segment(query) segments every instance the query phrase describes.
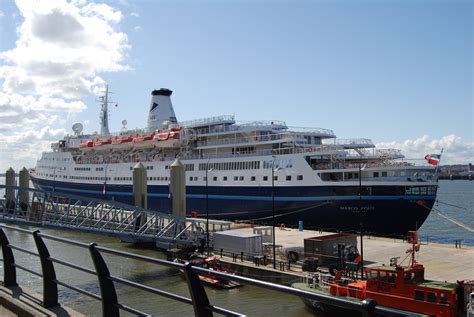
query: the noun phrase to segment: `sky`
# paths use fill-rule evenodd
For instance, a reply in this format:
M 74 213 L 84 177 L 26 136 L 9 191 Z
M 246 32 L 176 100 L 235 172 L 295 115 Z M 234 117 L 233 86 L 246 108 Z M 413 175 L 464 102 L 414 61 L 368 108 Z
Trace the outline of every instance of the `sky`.
M 179 121 L 234 113 L 238 121 L 281 120 L 291 127 L 312 127 L 333 129 L 338 138 L 369 138 L 380 147 L 401 149 L 407 159 L 421 160 L 426 153 L 438 153 L 444 148 L 441 164 L 474 163 L 473 64 L 473 2 L 468 0 L 295 0 L 154 1 L 150 0 L 85 1 L 45 0 L 0 0 L 0 173 L 11 166 L 16 170 L 33 167 L 43 151 L 47 151 L 51 143 L 72 132 L 71 125 L 82 122 L 86 133 L 99 131 L 99 104 L 95 101 L 107 83 L 113 93 L 111 97 L 118 106 L 110 108 L 109 123 L 112 131 L 120 131 L 122 119 L 126 119 L 128 128 L 145 127 L 152 90 L 163 87 L 173 89 L 172 101 Z

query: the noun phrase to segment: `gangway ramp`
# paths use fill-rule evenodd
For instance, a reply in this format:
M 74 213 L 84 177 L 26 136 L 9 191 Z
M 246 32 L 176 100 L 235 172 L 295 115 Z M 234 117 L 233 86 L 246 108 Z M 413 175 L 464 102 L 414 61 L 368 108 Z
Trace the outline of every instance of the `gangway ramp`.
M 206 219 L 178 217 L 167 213 L 149 210 L 114 201 L 97 199 L 64 193 L 44 191 L 30 188 L 26 189 L 15 186 L 0 185 L 0 190 L 5 192 L 4 198 L 0 199 L 0 222 L 6 222 L 69 229 L 115 236 L 126 242 L 154 242 L 159 248 L 180 247 L 196 247 L 203 244 L 206 238 Z M 228 225 L 224 221 L 216 222 L 222 227 Z

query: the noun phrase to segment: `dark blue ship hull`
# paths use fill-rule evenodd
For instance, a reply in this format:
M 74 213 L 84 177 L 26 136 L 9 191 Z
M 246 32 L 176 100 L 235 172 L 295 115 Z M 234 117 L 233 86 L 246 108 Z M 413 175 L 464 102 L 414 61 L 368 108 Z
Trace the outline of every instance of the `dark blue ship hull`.
M 309 187 L 274 187 L 274 208 L 273 210 L 272 187 L 219 187 L 187 186 L 187 215 L 194 211 L 201 217 L 206 217 L 206 197 L 208 197 L 209 215 L 210 219 L 240 220 L 265 224 L 285 224 L 285 226 L 297 226 L 300 220 L 306 229 L 321 229 L 335 231 L 358 231 L 362 228 L 364 232 L 384 236 L 403 236 L 410 230 L 419 229 L 428 216 L 436 198 L 436 186 L 432 186 L 422 195 L 406 195 L 405 186 L 394 186 L 348 187 L 317 186 Z M 109 199 L 133 205 L 132 185 L 83 184 L 44 180 L 32 177 L 32 181 L 37 188 L 45 190 L 103 199 Z M 148 185 L 148 209 L 164 212 L 170 212 L 171 200 L 168 185 Z M 424 191 L 429 187 L 424 186 Z

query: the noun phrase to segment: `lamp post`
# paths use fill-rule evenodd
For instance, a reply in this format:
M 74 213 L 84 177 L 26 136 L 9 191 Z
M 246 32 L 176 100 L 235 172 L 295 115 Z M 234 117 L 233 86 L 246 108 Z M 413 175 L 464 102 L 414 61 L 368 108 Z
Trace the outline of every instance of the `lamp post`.
M 56 174 L 56 171 L 57 167 L 54 167 L 53 174 L 53 186 L 52 191 L 54 194 L 55 190 Z
M 108 161 L 105 165 L 105 170 L 103 190 L 104 200 L 107 200 L 107 177 Z
M 273 157 L 272 166 L 272 237 L 273 243 L 272 247 L 273 255 L 273 268 L 276 269 L 276 254 L 275 235 L 275 201 L 274 184 L 274 180 L 275 164 L 276 156 L 271 156 Z
M 360 240 L 361 266 L 360 271 L 361 275 L 361 279 L 363 279 L 363 267 L 364 269 L 363 260 L 363 231 L 362 210 L 359 210 L 360 222 Z M 358 165 L 359 173 L 359 208 L 363 207 L 362 206 L 362 179 L 361 174 L 362 170 L 361 166 L 361 162 L 359 160 L 359 167 Z
M 207 255 L 209 255 L 209 210 L 209 203 L 208 178 L 208 173 L 212 171 L 213 169 L 214 168 L 209 169 L 209 161 L 206 165 L 206 172 L 205 177 L 206 183 L 206 243 Z

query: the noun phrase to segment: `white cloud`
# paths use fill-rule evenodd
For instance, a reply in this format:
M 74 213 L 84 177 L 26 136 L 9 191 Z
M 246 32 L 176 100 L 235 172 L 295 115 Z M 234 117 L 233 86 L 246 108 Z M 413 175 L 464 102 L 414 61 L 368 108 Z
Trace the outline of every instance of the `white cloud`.
M 5 15 L 3 11 L 1 9 L 0 11 L 0 18 L 4 17 Z
M 407 159 L 423 159 L 424 155 L 429 154 L 439 154 L 442 148 L 444 150 L 441 161 L 441 164 L 461 164 L 474 163 L 474 142 L 464 140 L 460 137 L 452 134 L 441 137 L 440 139 L 431 139 L 428 135 L 424 135 L 416 139 L 409 139 L 402 142 L 383 142 L 375 145 L 378 147 L 385 148 L 395 148 L 400 149 Z
M 137 13 L 135 12 L 131 12 L 133 13 L 130 13 L 130 15 L 137 18 L 141 16 Z
M 48 149 L 50 143 L 63 136 L 66 132 L 64 128 L 67 119 L 85 110 L 87 106 L 80 100 L 85 96 L 102 92 L 105 82 L 100 73 L 127 71 L 129 67 L 124 59 L 129 48 L 127 34 L 117 31 L 117 25 L 123 20 L 123 14 L 109 5 L 79 0 L 68 1 L 64 0 L 51 1 L 47 0 L 17 0 L 16 4 L 23 20 L 18 24 L 16 46 L 11 50 L 0 52 L 0 144 L 0 168 L 3 170 L 13 162 L 19 164 L 23 154 L 27 159 L 23 165 L 32 166 L 42 150 Z
M 135 26 L 134 28 L 134 32 L 135 30 L 137 32 L 142 30 L 143 28 L 140 26 Z

